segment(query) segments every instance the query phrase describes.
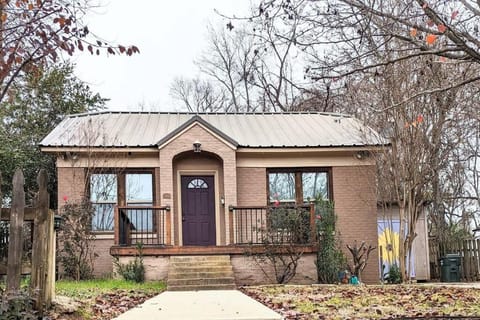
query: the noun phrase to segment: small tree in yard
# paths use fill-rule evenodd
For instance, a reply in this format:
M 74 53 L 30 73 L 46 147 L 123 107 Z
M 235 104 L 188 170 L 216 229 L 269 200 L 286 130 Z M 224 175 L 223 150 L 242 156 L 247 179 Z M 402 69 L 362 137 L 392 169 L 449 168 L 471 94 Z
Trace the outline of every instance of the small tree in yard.
M 334 283 L 338 282 L 338 273 L 346 268 L 346 259 L 339 245 L 339 240 L 335 230 L 336 215 L 335 215 L 333 202 L 318 198 L 315 203 L 315 209 L 317 238 L 319 249 L 317 255 L 317 270 L 319 283 Z
M 357 276 L 359 281 L 361 281 L 361 275 L 366 266 L 371 252 L 377 248 L 369 243 L 368 248 L 363 240 L 359 247 L 356 240 L 353 246 L 347 244 L 347 247 L 351 254 L 353 259 L 353 264 L 349 265 L 350 272 L 354 275 Z
M 93 262 L 95 257 L 93 243 L 95 237 L 91 230 L 91 223 L 94 209 L 89 200 L 85 199 L 78 203 L 72 203 L 66 202 L 63 208 L 62 216 L 64 217 L 64 222 L 61 230 L 59 233 L 59 240 L 61 244 L 59 255 L 59 259 L 65 276 L 77 280 L 89 279 L 93 277 Z
M 266 277 L 270 279 L 270 275 L 268 271 L 272 268 L 275 276 L 275 282 L 279 284 L 284 284 L 289 282 L 296 274 L 298 263 L 303 254 L 303 250 L 300 249 L 299 245 L 310 243 L 310 237 L 309 212 L 303 208 L 299 207 L 292 208 L 282 207 L 271 208 L 267 217 L 266 226 L 259 231 L 262 235 L 261 240 L 261 244 L 252 244 L 246 254 L 252 256 L 255 261 L 259 266 Z

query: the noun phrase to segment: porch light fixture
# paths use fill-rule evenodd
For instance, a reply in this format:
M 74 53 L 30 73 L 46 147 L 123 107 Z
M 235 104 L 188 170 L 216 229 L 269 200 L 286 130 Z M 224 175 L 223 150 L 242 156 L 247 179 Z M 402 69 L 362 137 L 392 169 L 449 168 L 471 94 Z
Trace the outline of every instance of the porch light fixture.
M 362 160 L 368 157 L 369 157 L 369 152 L 367 151 L 358 151 L 355 155 L 355 156 L 358 160 Z
M 225 204 L 225 199 L 223 196 L 220 198 L 220 202 L 223 207 Z
M 198 140 L 194 142 L 193 145 L 193 151 L 196 153 L 200 153 L 201 151 L 201 144 Z
M 59 215 L 55 215 L 54 218 L 54 229 L 55 231 L 59 230 L 61 226 L 63 223 L 64 219 L 63 217 Z

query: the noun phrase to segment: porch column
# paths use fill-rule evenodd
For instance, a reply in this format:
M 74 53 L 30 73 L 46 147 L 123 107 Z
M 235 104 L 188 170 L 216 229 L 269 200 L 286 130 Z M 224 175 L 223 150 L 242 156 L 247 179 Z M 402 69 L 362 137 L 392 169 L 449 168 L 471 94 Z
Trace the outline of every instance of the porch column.
M 222 154 L 223 162 L 224 182 L 225 210 L 224 208 L 225 220 L 226 236 L 225 240 L 227 245 L 231 244 L 230 239 L 230 233 L 231 227 L 229 218 L 230 214 L 229 209 L 228 211 L 229 206 L 237 206 L 237 180 L 236 159 L 236 155 L 235 150 L 230 150 L 230 152 Z
M 163 153 L 161 149 L 159 153 L 160 173 L 160 192 L 161 190 L 160 199 L 160 206 L 170 206 L 170 228 L 171 240 L 169 245 L 174 245 L 175 233 L 174 235 L 175 215 L 175 211 L 173 197 L 173 177 L 172 156 L 169 152 L 164 152 Z

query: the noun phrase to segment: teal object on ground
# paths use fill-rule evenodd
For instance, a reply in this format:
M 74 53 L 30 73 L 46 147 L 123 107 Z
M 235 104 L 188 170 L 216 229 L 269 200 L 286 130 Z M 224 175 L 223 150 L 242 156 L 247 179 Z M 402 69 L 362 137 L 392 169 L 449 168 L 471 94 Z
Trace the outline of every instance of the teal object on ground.
M 358 285 L 359 283 L 357 276 L 352 276 L 350 279 L 350 283 L 354 285 Z

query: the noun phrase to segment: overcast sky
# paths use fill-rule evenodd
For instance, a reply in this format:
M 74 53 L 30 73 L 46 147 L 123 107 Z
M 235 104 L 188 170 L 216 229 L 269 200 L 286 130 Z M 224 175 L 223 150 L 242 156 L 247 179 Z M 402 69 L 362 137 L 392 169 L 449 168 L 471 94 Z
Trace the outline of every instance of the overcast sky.
M 176 109 L 169 94 L 169 87 L 175 76 L 194 77 L 198 72 L 193 60 L 205 49 L 206 29 L 209 22 L 220 23 L 222 18 L 215 13 L 214 8 L 227 15 L 246 15 L 250 5 L 250 0 L 177 0 L 163 1 L 141 0 L 109 0 L 103 0 L 103 8 L 95 9 L 95 14 L 88 15 L 88 25 L 90 30 L 105 40 L 126 45 L 133 44 L 140 48 L 140 53 L 130 57 L 124 56 L 90 56 L 87 52 L 76 56 L 73 60 L 76 64 L 76 73 L 79 78 L 89 84 L 94 92 L 99 92 L 103 97 L 111 99 L 106 106 L 112 110 L 138 110 L 142 104 L 146 110 L 175 111 Z

